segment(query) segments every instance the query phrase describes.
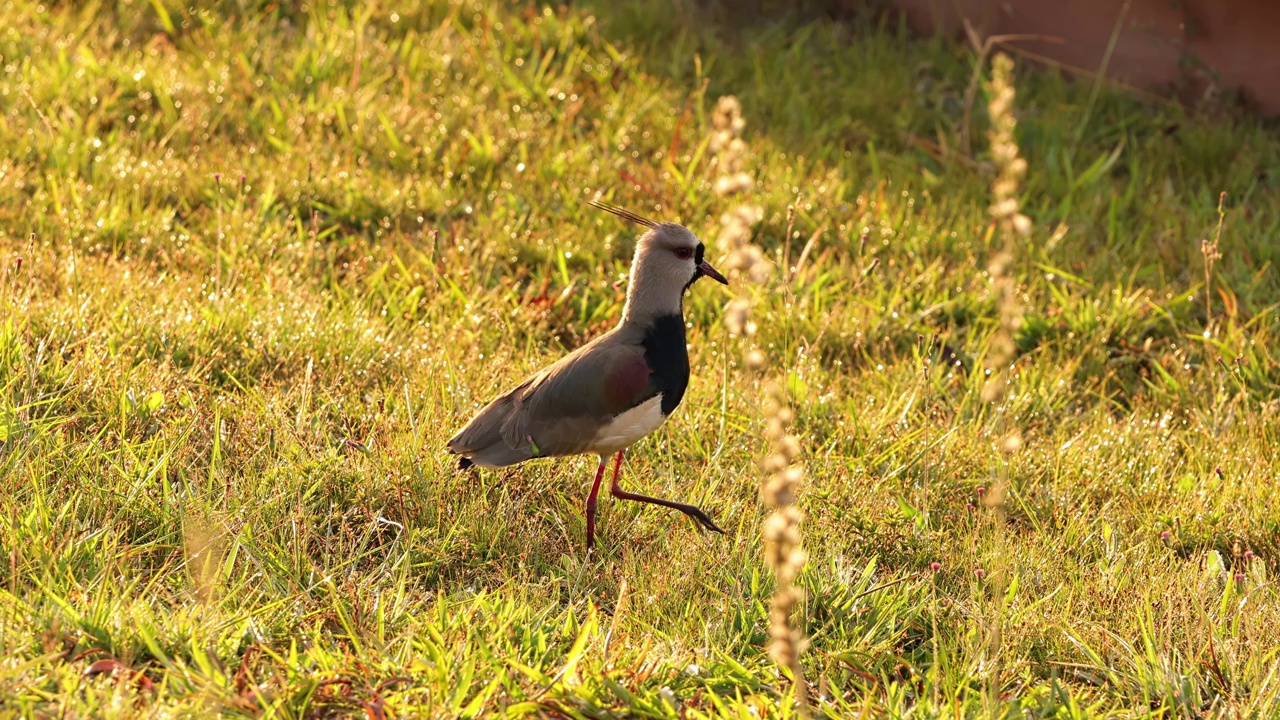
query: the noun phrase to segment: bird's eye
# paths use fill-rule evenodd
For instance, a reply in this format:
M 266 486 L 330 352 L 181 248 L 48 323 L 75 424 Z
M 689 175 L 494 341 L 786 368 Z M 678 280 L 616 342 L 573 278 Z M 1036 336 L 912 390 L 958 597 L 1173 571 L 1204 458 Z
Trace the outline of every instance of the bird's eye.
M 678 258 L 682 259 L 689 259 L 692 255 L 692 249 L 684 247 L 674 249 L 674 253 Z

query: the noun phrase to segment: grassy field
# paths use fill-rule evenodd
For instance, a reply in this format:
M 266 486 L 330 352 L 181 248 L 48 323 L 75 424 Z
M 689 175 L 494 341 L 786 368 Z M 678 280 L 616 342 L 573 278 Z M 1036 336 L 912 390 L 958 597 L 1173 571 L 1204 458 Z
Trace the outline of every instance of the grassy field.
M 1035 224 L 1009 265 L 1023 318 L 1004 396 L 984 402 L 984 364 L 1003 325 L 988 265 L 1002 242 L 992 223 L 986 90 L 970 82 L 988 67 L 970 48 L 910 37 L 894 19 L 870 14 L 845 26 L 797 14 L 746 25 L 658 0 L 553 6 L 428 2 L 282 4 L 227 0 L 204 12 L 168 0 L 2 5 L 0 13 L 0 717 L 267 716 L 789 717 L 798 713 L 792 684 L 766 654 L 773 577 L 762 558 L 760 489 L 766 382 L 785 383 L 804 466 L 803 666 L 813 713 L 834 717 L 1280 718 L 1280 455 L 1280 140 L 1270 127 L 1214 99 L 1195 111 L 1020 64 L 1016 76 L 1023 210 Z M 636 229 L 585 205 L 596 193 L 641 213 L 686 223 L 722 258 L 720 215 L 741 202 L 764 209 L 750 239 L 781 266 L 765 283 L 697 284 L 686 301 L 694 379 L 681 411 L 629 455 L 628 488 L 703 505 L 729 534 L 705 535 L 679 513 L 603 500 L 598 556 L 584 556 L 582 507 L 593 459 L 545 460 L 507 471 L 457 473 L 443 443 L 488 397 L 617 321 Z M 741 100 L 750 188 L 731 198 L 716 193 L 711 113 L 726 94 Z M 732 298 L 752 299 L 755 337 L 730 336 L 722 315 Z M 746 371 L 742 358 L 754 346 L 768 361 L 764 374 Z M 1018 452 L 999 450 L 1011 429 L 1022 434 Z

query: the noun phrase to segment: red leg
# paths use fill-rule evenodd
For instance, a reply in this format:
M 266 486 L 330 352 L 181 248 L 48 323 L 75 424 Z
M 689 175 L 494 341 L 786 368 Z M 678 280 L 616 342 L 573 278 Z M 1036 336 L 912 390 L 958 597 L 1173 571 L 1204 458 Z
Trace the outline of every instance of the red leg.
M 630 500 L 658 505 L 678 510 L 697 521 L 708 530 L 723 534 L 723 530 L 717 526 L 703 510 L 695 506 L 624 491 L 621 487 L 619 477 L 624 451 L 619 451 L 616 457 L 614 473 L 611 485 L 611 495 L 616 498 Z
M 594 542 L 595 514 L 597 503 L 598 492 L 601 484 L 607 461 L 606 457 L 601 457 L 597 472 L 585 506 L 586 528 L 586 543 L 588 550 L 592 549 Z
M 622 466 L 625 449 L 617 451 L 615 458 L 614 470 L 612 480 L 612 487 L 619 487 L 619 474 Z

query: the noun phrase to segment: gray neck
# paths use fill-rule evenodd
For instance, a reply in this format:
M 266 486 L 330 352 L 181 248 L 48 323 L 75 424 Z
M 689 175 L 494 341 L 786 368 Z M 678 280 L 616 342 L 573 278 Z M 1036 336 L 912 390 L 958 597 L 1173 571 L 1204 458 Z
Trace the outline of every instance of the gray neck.
M 684 287 L 674 284 L 669 276 L 665 277 L 654 272 L 661 268 L 651 268 L 636 254 L 629 280 L 626 302 L 622 314 L 621 324 L 635 323 L 648 324 L 655 318 L 668 315 L 682 316 L 682 302 Z

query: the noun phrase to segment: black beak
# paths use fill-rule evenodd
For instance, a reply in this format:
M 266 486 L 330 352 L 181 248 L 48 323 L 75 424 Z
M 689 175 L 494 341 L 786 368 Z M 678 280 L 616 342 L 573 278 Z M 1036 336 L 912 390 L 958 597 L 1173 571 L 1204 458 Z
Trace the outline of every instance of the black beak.
M 727 278 L 709 264 L 706 260 L 702 260 L 697 265 L 697 275 L 709 277 L 725 285 L 729 284 Z

